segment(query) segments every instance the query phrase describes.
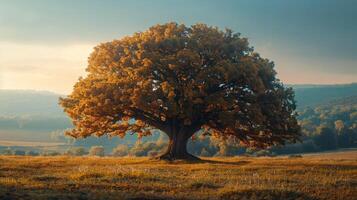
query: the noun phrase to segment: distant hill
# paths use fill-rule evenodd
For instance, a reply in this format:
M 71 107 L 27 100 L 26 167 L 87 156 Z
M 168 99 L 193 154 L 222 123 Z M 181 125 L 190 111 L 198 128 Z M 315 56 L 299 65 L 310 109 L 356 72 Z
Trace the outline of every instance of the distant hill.
M 45 91 L 21 90 L 0 90 L 0 116 L 33 116 L 37 115 L 38 116 L 63 116 L 63 111 L 58 105 L 58 100 L 61 95 Z
M 62 108 L 59 107 L 58 102 L 60 95 L 45 91 L 19 90 L 0 90 L 0 140 L 13 140 L 36 141 L 47 141 L 51 140 L 50 134 L 52 131 L 65 129 L 72 126 L 68 117 L 63 112 Z
M 348 84 L 326 85 L 287 85 L 294 89 L 295 93 L 295 98 L 297 102 L 298 108 L 302 108 L 308 106 L 312 107 L 321 104 L 327 103 L 332 101 L 349 97 L 353 96 L 357 96 L 357 83 L 353 83 L 352 84 Z
M 55 93 L 44 91 L 20 90 L 0 90 L 0 116 L 19 116 L 64 117 L 65 115 L 62 109 L 58 104 L 58 99 L 61 95 Z M 350 84 L 324 85 L 302 84 L 304 85 L 286 85 L 293 88 L 295 92 L 295 98 L 298 103 L 298 107 L 312 106 L 351 96 L 357 96 L 357 83 Z
M 58 104 L 58 99 L 61 95 L 49 92 L 43 91 L 17 90 L 0 90 L 0 140 L 42 140 L 50 140 L 50 133 L 53 131 L 63 130 L 71 127 L 71 123 L 68 117 L 64 114 L 62 109 Z M 357 83 L 352 84 L 336 85 L 288 85 L 289 87 L 293 87 L 295 91 L 298 109 L 303 108 L 308 106 L 312 107 L 330 102 L 341 102 L 341 100 L 350 101 L 354 101 L 357 99 L 352 97 L 357 95 Z M 128 137 L 129 141 L 135 139 L 134 137 Z M 105 143 L 105 141 L 100 140 L 100 143 Z M 94 144 L 96 142 L 91 140 Z

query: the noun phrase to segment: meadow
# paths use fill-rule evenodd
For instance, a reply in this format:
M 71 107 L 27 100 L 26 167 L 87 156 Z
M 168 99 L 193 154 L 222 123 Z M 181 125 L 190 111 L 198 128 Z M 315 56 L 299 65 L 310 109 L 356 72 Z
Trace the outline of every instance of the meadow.
M 8 156 L 0 156 L 0 199 L 345 199 L 356 199 L 357 193 L 357 151 L 353 151 L 324 154 L 308 154 L 301 157 L 289 157 L 285 156 L 273 157 L 243 157 L 221 158 L 203 158 L 203 161 L 192 163 L 181 161 L 170 162 L 150 160 L 149 158 L 81 157 L 58 156 L 50 157 Z

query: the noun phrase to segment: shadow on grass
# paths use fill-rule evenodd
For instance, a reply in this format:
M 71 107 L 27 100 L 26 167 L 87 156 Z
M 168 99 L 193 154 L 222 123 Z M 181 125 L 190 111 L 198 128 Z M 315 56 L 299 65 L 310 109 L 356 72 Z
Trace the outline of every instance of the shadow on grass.
M 250 190 L 232 191 L 226 192 L 221 195 L 221 199 L 233 200 L 234 199 L 255 199 L 274 200 L 318 200 L 317 198 L 309 196 L 309 195 L 299 192 L 294 191 L 278 190 L 259 190 L 253 189 L 255 190 Z
M 13 186 L 3 185 L 0 184 L 0 199 L 3 200 L 15 200 L 19 199 L 24 200 L 37 199 L 50 200 L 65 199 L 63 200 L 72 199 L 79 199 L 77 200 L 86 199 L 90 199 L 87 197 L 89 197 L 87 193 L 79 191 L 74 191 L 69 188 L 68 190 L 58 189 L 43 189 L 29 188 L 17 186 Z
M 172 200 L 177 199 L 169 196 L 163 196 L 152 194 L 147 194 L 139 192 L 132 192 L 117 190 L 118 191 L 113 191 L 98 189 L 94 190 L 73 188 L 74 187 L 69 187 L 65 189 L 47 188 L 29 188 L 17 186 L 16 187 L 12 186 L 2 185 L 0 183 L 0 200 L 34 200 L 32 199 L 40 200 L 99 200 L 103 199 L 114 200 L 120 199 L 137 200 Z
M 204 159 L 200 159 L 198 160 L 175 160 L 171 161 L 159 160 L 151 160 L 153 163 L 158 162 L 164 162 L 168 164 L 212 164 L 229 165 L 243 165 L 248 164 L 251 162 L 249 161 L 241 161 L 243 160 L 237 161 L 230 161 L 214 160 Z
M 126 191 L 121 191 L 111 192 L 103 190 L 95 190 L 97 191 L 90 190 L 69 188 L 65 189 L 40 189 L 16 187 L 3 185 L 0 185 L 0 199 L 5 200 L 10 200 L 19 199 L 26 200 L 30 199 L 63 200 L 74 200 L 72 199 L 81 200 L 90 199 L 94 200 L 99 199 L 118 199 L 141 200 L 161 200 L 166 199 L 168 200 L 181 199 L 174 197 L 178 194 L 172 194 L 168 196 L 150 193 L 151 194 L 147 194 L 140 192 L 133 193 L 129 193 Z M 271 200 L 319 200 L 304 193 L 294 191 L 278 190 L 242 190 L 240 191 L 228 191 L 222 193 L 214 199 L 225 199 L 225 200 L 235 199 L 258 200 L 256 199 Z M 191 198 L 188 196 L 189 200 L 194 198 Z
M 244 160 L 238 161 L 233 161 L 235 162 L 229 161 L 230 162 L 226 161 L 212 160 L 207 160 L 203 159 L 200 161 L 199 162 L 203 163 L 218 164 L 234 165 L 243 165 L 248 164 L 251 162 L 249 161 L 242 161 Z

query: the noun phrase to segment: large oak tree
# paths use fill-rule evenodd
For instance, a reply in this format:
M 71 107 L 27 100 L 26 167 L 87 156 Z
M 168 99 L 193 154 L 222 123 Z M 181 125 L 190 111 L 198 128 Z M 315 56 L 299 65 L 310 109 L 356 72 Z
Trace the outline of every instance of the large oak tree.
M 294 94 L 291 88 L 285 88 L 277 78 L 273 62 L 263 58 L 250 47 L 246 39 L 228 29 L 224 31 L 202 24 L 197 24 L 189 27 L 173 23 L 168 23 L 163 25 L 156 25 L 143 32 L 136 33 L 131 36 L 98 45 L 89 58 L 86 77 L 81 79 L 75 84 L 73 92 L 65 98 L 60 99 L 60 103 L 71 118 L 75 127 L 66 133 L 74 137 L 86 137 L 92 135 L 101 136 L 106 134 L 112 136 L 123 136 L 129 133 L 137 133 L 139 137 L 149 135 L 155 130 L 159 130 L 167 134 L 169 138 L 169 144 L 167 150 L 160 158 L 165 159 L 189 159 L 194 157 L 187 152 L 186 145 L 189 138 L 199 131 L 208 134 L 218 135 L 225 139 L 235 140 L 244 145 L 262 148 L 297 141 L 300 135 L 295 112 Z

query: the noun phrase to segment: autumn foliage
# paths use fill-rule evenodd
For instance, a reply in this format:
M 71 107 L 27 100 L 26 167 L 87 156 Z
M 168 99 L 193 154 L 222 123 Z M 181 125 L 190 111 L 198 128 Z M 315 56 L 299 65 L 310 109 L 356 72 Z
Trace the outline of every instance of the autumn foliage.
M 60 103 L 71 118 L 76 128 L 67 133 L 74 137 L 86 137 L 92 135 L 101 136 L 105 134 L 122 137 L 126 134 L 137 133 L 139 137 L 150 135 L 153 130 L 159 130 L 166 133 L 170 139 L 169 146 L 166 152 L 160 157 L 166 159 L 195 158 L 186 152 L 186 143 L 193 134 L 199 131 L 209 134 L 215 134 L 226 139 L 235 140 L 243 145 L 262 148 L 296 141 L 300 135 L 295 114 L 295 103 L 293 90 L 285 87 L 276 77 L 274 63 L 259 56 L 248 43 L 247 39 L 229 30 L 222 31 L 215 27 L 211 27 L 204 24 L 197 24 L 189 27 L 173 23 L 161 25 L 156 25 L 143 32 L 136 33 L 131 36 L 98 45 L 90 56 L 87 69 L 88 75 L 77 82 L 72 93 L 65 98 L 60 99 Z

